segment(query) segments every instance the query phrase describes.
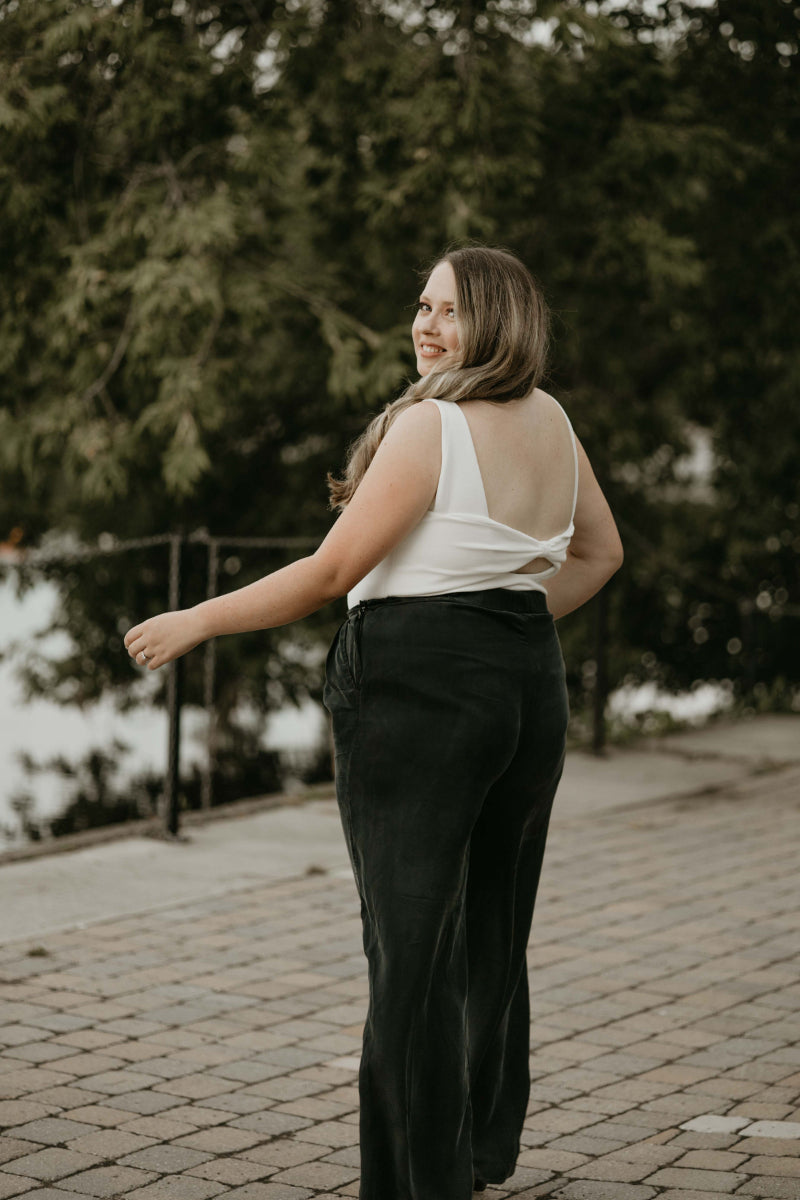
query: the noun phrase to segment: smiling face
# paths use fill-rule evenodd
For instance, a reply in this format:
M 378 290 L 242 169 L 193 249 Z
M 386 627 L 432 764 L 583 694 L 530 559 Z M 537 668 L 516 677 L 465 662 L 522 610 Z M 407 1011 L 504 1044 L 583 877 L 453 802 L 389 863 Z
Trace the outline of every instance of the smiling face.
M 426 376 L 435 367 L 456 361 L 459 344 L 455 318 L 455 300 L 456 282 L 453 270 L 448 262 L 442 261 L 434 268 L 426 283 L 420 299 L 417 313 L 412 326 L 412 335 L 416 354 L 417 366 L 420 376 Z

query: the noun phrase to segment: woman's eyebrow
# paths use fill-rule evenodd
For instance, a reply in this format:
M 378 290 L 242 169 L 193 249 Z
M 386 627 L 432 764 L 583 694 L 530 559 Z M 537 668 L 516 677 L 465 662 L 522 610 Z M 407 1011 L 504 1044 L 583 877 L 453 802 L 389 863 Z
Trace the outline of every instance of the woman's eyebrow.
M 430 304 L 432 303 L 429 297 L 428 297 L 423 293 L 419 298 L 419 302 L 425 302 Z M 444 307 L 454 307 L 454 301 L 450 300 L 442 301 Z

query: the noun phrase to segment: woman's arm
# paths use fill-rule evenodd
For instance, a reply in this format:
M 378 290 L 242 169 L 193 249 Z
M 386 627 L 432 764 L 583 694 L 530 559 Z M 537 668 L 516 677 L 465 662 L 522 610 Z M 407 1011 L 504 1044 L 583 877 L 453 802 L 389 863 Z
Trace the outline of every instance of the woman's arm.
M 556 619 L 578 608 L 592 597 L 622 565 L 624 555 L 621 540 L 612 514 L 581 443 L 576 437 L 579 471 L 577 500 L 574 520 L 575 530 L 568 549 L 567 558 L 558 573 L 546 582 L 549 609 Z
M 392 424 L 354 495 L 316 552 L 235 591 L 200 603 L 192 609 L 160 614 L 133 627 L 125 636 L 125 645 L 132 658 L 144 650 L 152 671 L 214 636 L 280 626 L 306 616 L 349 591 L 419 523 L 435 496 L 441 464 L 441 419 L 436 404 L 417 404 L 405 410 Z

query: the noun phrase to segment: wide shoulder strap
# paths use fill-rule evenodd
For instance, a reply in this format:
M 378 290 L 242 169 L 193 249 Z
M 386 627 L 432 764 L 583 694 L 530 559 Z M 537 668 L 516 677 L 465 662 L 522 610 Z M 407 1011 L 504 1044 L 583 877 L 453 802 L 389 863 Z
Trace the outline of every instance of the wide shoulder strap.
M 439 408 L 442 430 L 442 461 L 438 488 L 433 506 L 434 511 L 488 515 L 484 489 L 470 430 L 466 418 L 457 403 L 434 398 L 427 398 Z

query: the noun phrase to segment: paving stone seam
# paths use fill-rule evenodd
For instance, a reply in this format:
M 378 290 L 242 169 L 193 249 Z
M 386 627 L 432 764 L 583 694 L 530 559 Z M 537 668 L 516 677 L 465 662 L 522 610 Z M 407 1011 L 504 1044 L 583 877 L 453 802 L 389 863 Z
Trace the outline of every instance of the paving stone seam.
M 120 1000 L 127 996 L 141 991 L 141 985 L 132 983 L 131 988 L 123 991 L 115 992 L 109 997 L 102 989 L 98 989 L 97 996 L 106 999 L 113 999 Z M 653 948 L 652 953 L 639 956 L 637 960 L 645 963 L 664 954 L 668 947 Z M 793 963 L 796 956 L 790 952 L 783 957 L 776 958 L 769 961 L 771 967 Z M 776 919 L 782 916 L 792 916 L 795 910 L 795 905 L 787 904 L 786 908 L 775 910 L 771 913 L 771 918 Z M 724 958 L 729 955 L 729 950 L 722 950 L 716 955 L 712 953 L 704 957 L 704 966 L 712 966 L 715 959 Z M 256 966 L 263 960 L 263 956 L 254 951 L 252 957 L 242 961 L 239 965 L 243 967 Z M 647 980 L 648 986 L 654 986 L 661 980 L 670 978 L 679 972 L 674 971 L 665 971 L 661 976 L 653 976 Z M 758 915 L 751 919 L 738 922 L 737 927 L 741 930 L 745 930 L 750 926 L 758 925 L 764 918 Z M 196 952 L 189 951 L 184 956 L 178 955 L 174 956 L 173 960 L 177 965 L 182 961 L 187 961 L 196 956 Z M 50 961 L 42 966 L 42 973 L 52 973 L 54 968 L 58 971 L 58 963 Z M 617 920 L 607 922 L 609 929 L 624 925 L 627 919 L 624 915 Z M 260 889 L 263 885 L 251 885 L 241 890 L 246 892 Z M 346 952 L 337 958 L 330 961 L 337 962 L 345 961 L 349 956 Z M 194 976 L 187 976 L 184 981 L 185 986 L 191 986 L 191 981 Z M 763 989 L 766 994 L 774 989 L 767 983 Z M 352 879 L 339 881 L 349 887 L 353 883 Z M 221 989 L 215 994 L 228 995 L 227 991 Z M 205 992 L 215 990 L 204 987 Z M 49 990 L 59 990 L 56 985 Z M 327 880 L 325 885 L 330 886 L 331 881 Z M 19 980 L 30 976 L 18 976 Z M 120 974 L 123 974 L 125 969 L 121 967 Z M 71 963 L 65 962 L 64 966 L 68 967 Z M 31 938 L 21 939 L 31 941 Z M 3 943 L 9 945 L 14 943 Z M 5 982 L 15 982 L 11 980 Z
M 217 892 L 206 894 L 201 900 L 169 901 L 113 917 L 107 917 L 71 923 L 60 929 L 49 930 L 47 936 L 83 931 L 89 928 L 135 919 L 154 913 L 169 911 L 179 912 L 195 903 L 239 895 L 274 883 L 278 885 L 316 878 L 316 871 L 312 875 L 305 871 L 273 881 L 263 880 L 253 883 L 226 886 Z M 735 779 L 716 785 L 712 785 L 686 792 L 678 792 L 604 809 L 595 813 L 577 814 L 573 817 L 563 817 L 560 821 L 561 828 L 589 824 L 593 827 L 607 816 L 612 818 L 622 814 L 674 804 L 682 800 L 690 800 L 723 793 L 730 793 L 736 785 Z M 31 940 L 30 934 L 17 938 L 3 939 L 0 948 Z M 787 762 L 778 762 L 775 769 L 777 773 L 794 768 L 798 763 L 793 760 Z M 746 773 L 745 778 L 763 777 L 763 773 L 756 767 Z M 335 877 L 337 872 L 325 872 L 330 877 Z M 228 819 L 237 819 L 232 814 Z
M 705 1014 L 696 1008 L 693 1015 L 684 1015 L 682 1006 L 692 1007 L 693 992 L 703 992 L 710 988 L 710 996 L 713 1000 L 714 990 L 718 988 L 723 998 L 726 985 L 732 986 L 739 976 L 730 972 L 730 965 L 725 969 L 729 972 L 724 978 L 716 980 L 712 969 L 706 980 L 699 971 L 696 985 L 689 991 L 673 991 L 665 1001 L 664 996 L 646 1003 L 641 1007 L 632 1008 L 629 1013 L 624 1010 L 622 996 L 618 1008 L 620 1016 L 607 1016 L 587 1028 L 580 1024 L 573 1028 L 563 1028 L 558 1037 L 566 1042 L 576 1038 L 591 1037 L 592 1032 L 600 1030 L 610 1030 L 619 1023 L 620 1033 L 624 1030 L 629 1017 L 635 1021 L 640 1018 L 645 1018 L 638 1040 L 645 1042 L 652 1039 L 658 1039 L 659 1031 L 651 1027 L 653 1022 L 646 1019 L 657 1013 L 659 1008 L 673 1009 L 673 1015 L 681 1018 L 674 1023 L 670 1022 L 662 1032 L 671 1034 L 681 1031 L 688 1032 L 702 1029 L 704 1022 L 724 1021 L 727 1014 L 734 1014 L 730 1026 L 734 1032 L 721 1033 L 718 1042 L 693 1042 L 688 1039 L 683 1043 L 686 1047 L 679 1057 L 662 1057 L 661 1062 L 664 1066 L 680 1065 L 683 1059 L 715 1046 L 722 1049 L 727 1042 L 737 1043 L 743 1039 L 758 1040 L 760 1030 L 772 1026 L 776 1032 L 785 1023 L 787 1030 L 797 1008 L 791 1001 L 792 992 L 790 984 L 781 981 L 780 968 L 787 965 L 794 966 L 794 956 L 785 948 L 792 943 L 787 930 L 780 928 L 786 917 L 794 912 L 794 908 L 774 903 L 773 899 L 783 898 L 783 890 L 779 885 L 781 877 L 777 872 L 783 872 L 786 868 L 781 860 L 776 867 L 775 891 L 765 891 L 763 904 L 759 896 L 759 908 L 755 916 L 748 916 L 741 911 L 739 903 L 734 901 L 735 926 L 728 922 L 722 926 L 722 937 L 727 940 L 727 949 L 722 948 L 712 957 L 708 952 L 704 956 L 702 965 L 713 968 L 714 962 L 729 955 L 732 965 L 739 954 L 745 962 L 740 974 L 757 976 L 759 970 L 778 972 L 778 976 L 769 976 L 766 985 L 754 993 L 748 987 L 719 1008 L 710 1007 Z M 625 972 L 629 963 L 633 977 L 620 981 L 620 986 L 610 993 L 603 991 L 595 993 L 599 1003 L 608 1001 L 609 1009 L 613 1009 L 614 996 L 617 992 L 632 993 L 632 1001 L 637 1003 L 640 998 L 636 996 L 636 990 L 640 989 L 642 995 L 646 996 L 648 989 L 657 989 L 659 982 L 686 973 L 688 978 L 697 965 L 684 955 L 683 962 L 657 977 L 635 972 L 634 966 L 652 966 L 660 954 L 676 954 L 681 958 L 680 949 L 702 944 L 708 949 L 713 942 L 714 928 L 702 929 L 703 921 L 712 926 L 725 910 L 725 905 L 709 902 L 709 893 L 703 893 L 684 906 L 677 902 L 674 907 L 680 916 L 676 926 L 697 924 L 700 932 L 692 935 L 688 941 L 680 939 L 678 948 L 673 948 L 672 943 L 665 943 L 661 946 L 654 946 L 651 940 L 663 936 L 667 927 L 655 924 L 649 931 L 643 919 L 648 913 L 648 905 L 656 905 L 664 896 L 664 886 L 652 888 L 646 895 L 640 912 L 633 909 L 633 916 L 623 914 L 624 905 L 632 903 L 626 898 L 626 891 L 617 893 L 622 913 L 617 920 L 617 925 L 623 927 L 627 923 L 637 920 L 643 923 L 627 945 L 646 947 L 646 954 L 636 948 L 629 958 L 620 961 L 620 975 Z M 290 1025 L 292 1021 L 297 1021 L 299 1030 L 286 1045 L 302 1050 L 307 1042 L 311 1042 L 317 1035 L 314 1031 L 314 1021 L 333 1031 L 336 1025 L 325 1021 L 323 1015 L 326 1009 L 339 1006 L 346 1010 L 349 1006 L 358 1009 L 363 1007 L 363 997 L 352 992 L 347 995 L 337 996 L 330 1003 L 327 995 L 323 1006 L 311 1004 L 325 989 L 319 989 L 315 984 L 289 991 L 278 1002 L 267 1000 L 263 1002 L 267 1010 L 272 1002 L 277 1012 L 282 1005 L 282 1015 L 276 1023 Z M 773 1076 L 773 1064 L 782 1065 L 777 1055 L 787 1042 L 781 1038 L 764 1033 L 762 1039 L 762 1052 L 745 1059 L 740 1063 L 732 1063 L 730 1070 L 734 1071 L 740 1066 L 747 1068 L 751 1063 L 755 1065 L 750 1077 L 758 1090 L 755 1095 L 764 1094 L 764 1099 L 751 1101 L 756 1112 L 760 1111 L 757 1105 L 762 1104 L 762 1111 L 766 1115 L 771 1105 L 774 1111 L 786 1110 L 786 1106 L 797 1102 L 797 1086 L 786 1088 L 781 1095 L 780 1082 L 800 1073 L 800 1059 L 786 1062 L 786 1075 Z M 301 884 L 293 895 L 282 896 L 275 924 L 278 928 L 278 939 L 283 943 L 291 942 L 292 930 L 297 923 L 290 920 L 291 910 L 296 900 L 308 904 L 312 911 L 298 919 L 300 925 L 314 920 L 318 936 L 330 923 L 323 917 L 316 919 L 315 912 L 318 908 L 323 889 L 333 890 L 331 884 L 337 882 L 329 876 L 318 881 L 316 886 L 309 886 L 307 877 L 297 876 Z M 759 1177 L 768 1178 L 768 1159 L 762 1165 L 760 1159 L 765 1153 L 761 1148 L 762 1138 L 751 1150 L 746 1144 L 746 1140 L 734 1140 L 726 1146 L 712 1140 L 706 1151 L 710 1153 L 732 1153 L 739 1160 L 730 1174 L 739 1175 L 752 1175 L 757 1185 Z M 594 1180 L 586 1178 L 587 1187 L 595 1185 L 591 1193 L 596 1200 L 604 1191 L 603 1200 L 617 1200 L 617 1192 L 620 1200 L 629 1195 L 643 1197 L 645 1190 L 648 1197 L 653 1197 L 669 1195 L 671 1200 L 680 1200 L 676 1186 L 661 1180 L 655 1184 L 647 1183 L 645 1177 L 639 1182 L 638 1191 L 632 1188 L 628 1193 L 630 1185 L 621 1183 L 616 1186 L 613 1180 L 604 1183 L 601 1177 L 595 1176 Z M 37 1005 L 45 1012 L 55 1007 L 60 1014 L 65 1008 L 64 997 L 57 994 L 64 992 L 66 986 L 58 981 L 42 985 L 38 983 L 35 975 L 20 972 L 20 1003 Z M 558 911 L 564 913 L 565 926 L 554 934 L 562 940 L 571 952 L 563 962 L 578 961 L 585 955 L 593 955 L 590 936 L 597 922 L 576 922 L 574 909 L 566 907 Z M 235 938 L 237 930 L 241 932 L 247 928 L 248 913 L 258 905 L 246 901 L 241 906 L 245 911 L 237 917 L 235 902 L 227 902 L 230 894 L 226 891 L 224 904 L 203 911 L 203 918 L 207 923 L 209 936 L 213 936 L 213 929 L 230 930 L 230 937 Z M 82 946 L 77 936 L 73 946 L 62 947 L 62 971 L 65 977 L 71 972 L 76 976 L 85 970 L 88 961 L 106 962 L 113 957 L 110 939 L 107 946 L 96 945 L 97 940 L 90 946 Z M 580 1168 L 576 1166 L 571 1176 L 557 1173 L 536 1187 L 539 1194 L 553 1195 L 566 1189 L 572 1189 L 567 1194 L 577 1199 L 578 1191 L 574 1190 L 583 1180 L 575 1177 L 580 1175 Z M 664 1132 L 671 1133 L 670 1141 L 660 1142 L 665 1148 L 674 1145 L 679 1154 L 685 1155 L 706 1149 L 696 1142 L 678 1142 L 685 1118 L 678 1113 L 665 1108 L 664 1115 L 675 1122 L 674 1127 L 666 1127 Z M 607 971 L 613 973 L 615 965 L 603 965 L 602 958 L 595 959 L 574 979 L 565 975 L 564 982 L 559 982 L 557 964 L 559 960 L 553 960 L 556 965 L 551 986 L 554 991 L 560 987 L 569 988 L 574 983 L 577 992 L 581 990 L 581 979 Z M 708 1093 L 708 1106 L 717 1111 L 705 1115 L 718 1115 L 723 1111 L 748 1103 L 747 1093 L 714 1096 Z M 99 1010 L 105 1002 L 111 1011 L 115 1002 L 124 1005 L 124 998 L 133 994 L 129 988 L 118 992 L 111 988 L 105 990 L 112 994 L 107 998 L 100 987 L 99 993 L 86 1002 L 86 1008 L 91 1004 Z M 625 1115 L 623 1111 L 614 1108 L 613 1104 L 603 1110 L 594 1109 L 591 1114 L 598 1113 L 597 1117 L 588 1121 L 585 1126 L 578 1127 L 581 1132 L 585 1131 L 588 1138 L 596 1126 Z M 210 1030 L 215 1020 L 220 1022 L 220 1030 L 227 1021 L 231 1027 L 235 1025 L 235 1008 L 223 1007 L 210 1013 L 208 1018 Z M 313 962 L 319 940 L 307 939 L 302 955 L 304 966 L 295 969 L 299 972 L 306 970 L 313 972 Z M 777 956 L 760 960 L 754 959 L 752 965 L 746 961 L 750 952 L 754 947 L 762 945 L 769 946 L 774 940 Z M 198 994 L 208 993 L 219 997 L 237 994 L 238 983 L 235 979 L 231 987 L 214 989 L 213 984 L 194 985 L 198 990 Z M 165 938 L 157 936 L 159 931 L 146 928 L 144 942 L 154 946 L 156 960 L 164 954 Z M 607 1154 L 603 1154 L 599 1149 L 591 1153 L 588 1162 L 590 1171 L 598 1159 L 604 1158 L 612 1162 L 616 1151 L 612 1148 L 618 1144 L 624 1149 L 624 1144 L 608 1138 Z M 712 1186 L 711 1174 L 719 1171 L 719 1167 L 707 1166 L 692 1163 L 691 1159 L 682 1167 L 674 1168 L 681 1171 L 688 1170 L 705 1173 L 706 1187 Z M 673 1084 L 673 1092 L 667 1092 L 666 1097 L 690 1097 L 704 1093 L 692 1093 L 689 1089 L 695 1086 L 690 1081 L 677 1082 Z M 540 1076 L 542 1082 L 541 1087 L 546 1091 L 548 1076 L 580 1066 L 581 1058 L 576 1062 L 565 1058 L 563 1065 L 555 1070 L 549 1069 Z M 152 1055 L 159 1057 L 167 1057 L 171 1054 L 179 1055 L 181 1045 L 176 1041 L 169 1042 L 164 1038 L 165 1053 L 160 1054 L 157 1041 L 152 1044 Z M 653 1068 L 637 1065 L 634 1060 L 633 1067 L 627 1066 L 621 1077 L 623 1081 L 634 1081 Z M 315 1188 L 303 1194 L 354 1196 L 353 1186 L 343 1186 L 320 1191 Z M 311 1093 L 312 1098 L 322 1100 L 329 1093 L 350 1086 L 349 1081 L 319 1087 Z M 589 1081 L 579 1089 L 569 1089 L 569 1095 L 578 1100 L 591 1098 L 601 1085 L 592 1088 Z M 242 892 L 257 892 L 262 900 L 270 897 L 273 888 L 263 882 L 245 885 Z M 603 1039 L 603 1054 L 625 1053 L 626 1042 Z M 576 998 L 572 1005 L 559 1004 L 557 1008 L 546 1006 L 545 1013 L 561 1010 L 568 1014 L 570 1008 L 579 1007 L 589 1003 L 585 998 L 587 988 L 583 988 L 584 998 Z M 265 951 L 271 934 L 264 934 L 261 939 L 261 949 L 250 956 L 249 961 L 257 965 L 265 962 Z M 234 1035 L 256 1032 L 257 1028 L 267 1032 L 272 1026 L 271 1022 L 259 1027 L 252 1026 L 247 1020 L 242 1020 Z M 517 1195 L 526 1192 L 528 1185 L 520 1185 L 510 1189 L 493 1189 L 487 1196 Z M 629 1142 L 628 1146 L 650 1143 L 655 1126 L 643 1124 L 641 1129 L 645 1136 L 636 1141 Z M 62 1031 L 51 1029 L 49 1034 L 29 1044 L 37 1045 L 57 1044 L 56 1040 Z M 35 1071 L 37 1063 L 24 1059 L 17 1060 L 8 1055 L 5 1060 L 20 1064 L 13 1069 Z M 758 860 L 769 861 L 765 848 L 768 832 L 765 825 L 759 845 Z M 226 1120 L 213 1128 L 226 1129 L 243 1115 L 235 1110 L 229 1110 L 230 1114 Z M 269 1099 L 265 1097 L 263 1111 L 278 1110 L 284 1101 L 274 1097 Z M 749 933 L 747 938 L 739 945 L 727 931 L 732 927 Z M 331 964 L 350 964 L 355 960 L 351 953 L 343 953 L 330 960 Z M 141 1043 L 142 1038 L 130 1033 L 120 1039 L 122 1043 L 130 1048 Z M 245 1014 L 255 1008 L 259 1001 L 246 995 L 242 1000 L 242 1010 Z M 135 1028 L 134 1022 L 138 1020 L 145 1026 L 147 1019 L 147 1010 L 141 1011 L 123 1020 L 131 1021 L 131 1028 Z M 769 1123 L 771 1118 L 777 1126 L 780 1121 L 762 1114 L 761 1118 L 749 1116 L 745 1129 L 762 1121 Z M 139 1060 L 133 1056 L 120 1068 L 121 1074 L 128 1070 L 135 1074 Z M 702 826 L 701 832 L 704 837 L 712 837 L 718 825 L 711 821 Z M 118 1166 L 118 1161 L 113 1158 L 97 1156 L 96 1170 L 106 1164 Z M 728 1074 L 728 1067 L 713 1068 L 709 1079 L 721 1079 Z M 118 977 L 111 970 L 105 974 L 100 970 L 91 977 L 106 981 Z M 197 911 L 197 904 L 203 902 L 189 901 L 183 907 L 189 910 L 188 922 Z M 177 1172 L 160 1172 L 156 1171 L 160 1182 L 166 1179 L 178 1179 Z M 240 965 L 235 956 L 226 961 L 226 969 L 235 972 Z M 336 1120 L 356 1114 L 358 1108 L 352 1107 L 330 1119 Z M 45 1181 L 35 1180 L 19 1195 L 45 1186 Z M 736 1194 L 740 1196 L 753 1194 L 742 1190 L 737 1181 L 727 1194 Z M 536 1129 L 536 1106 L 526 1122 L 528 1129 Z M 225 1041 L 227 1034 L 210 1035 L 208 1045 Z M 302 1031 L 303 1012 L 307 1012 L 311 1028 L 311 1033 Z M 563 1102 L 554 1095 L 547 1107 L 557 1110 L 561 1108 Z M 177 1000 L 165 991 L 161 1005 L 178 1004 Z M 39 997 L 35 993 L 43 987 L 47 988 L 53 1002 L 49 1005 L 46 997 Z M 338 919 L 349 921 L 354 914 L 346 911 L 343 903 Z M 165 1034 L 173 1033 L 177 1035 L 181 1029 L 180 1025 L 173 1024 L 165 1027 Z M 42 964 L 42 973 L 52 973 L 56 965 L 51 959 L 48 964 Z M 162 1145 L 178 1145 L 183 1134 L 176 1134 Z M 298 1081 L 303 1077 L 301 1068 L 296 1071 L 286 1070 L 286 1078 L 296 1076 Z M 550 1143 L 545 1143 L 544 1148 L 565 1135 L 554 1130 L 550 1135 Z M 765 1001 L 770 992 L 776 993 L 776 1004 L 770 1005 Z M 184 956 L 183 962 L 194 958 L 198 959 L 202 956 L 195 951 Z M 239 1092 L 247 1093 L 248 1085 L 234 1089 L 229 1095 L 236 1096 Z M 276 1134 L 260 1143 L 265 1146 L 284 1135 Z M 61 1177 L 66 1182 L 83 1172 L 79 1170 Z M 201 1074 L 207 1069 L 201 1060 L 197 1062 L 196 1073 Z M 332 979 L 353 980 L 357 976 L 353 975 L 331 976 Z M 661 1168 L 654 1163 L 650 1168 L 650 1178 L 656 1175 Z M 346 883 L 348 894 L 352 886 L 352 878 L 342 879 L 343 889 Z M 641 1110 L 641 1103 L 633 1102 L 630 1111 L 634 1113 Z M 227 1153 L 208 1160 L 217 1161 L 235 1156 Z M 52 1074 L 58 1075 L 58 1059 L 52 1061 Z M 180 983 L 164 986 L 191 986 L 183 976 Z M 760 1169 L 758 1175 L 745 1169 L 751 1164 Z M 34 999 L 25 1000 L 24 989 L 29 988 Z M 324 1069 L 326 1063 L 335 1060 L 322 1058 L 318 1064 Z M 734 1162 L 720 1157 L 716 1162 L 721 1165 Z M 243 1047 L 241 1056 L 246 1059 L 252 1055 Z M 279 952 L 289 958 L 292 953 L 288 948 Z M 310 1127 L 320 1123 L 318 1118 L 311 1117 Z M 165 1083 L 172 1076 L 159 1076 L 159 1082 Z M 266 928 L 266 924 L 254 922 L 253 928 Z M 75 1196 L 74 1192 L 68 1190 L 63 1192 L 64 1197 Z M 682 1111 L 689 1113 L 696 1110 L 690 1105 Z M 555 924 L 563 918 L 552 913 Z M 561 860 L 558 864 L 560 870 L 565 870 L 565 863 Z M 223 1195 L 231 1188 L 223 1187 L 218 1194 Z M 547 1041 L 542 1043 L 542 1054 L 546 1053 Z M 35 1103 L 36 1093 L 29 1093 L 29 1098 Z M 789 863 L 790 855 L 785 854 L 780 857 Z M 24 1024 L 26 1019 L 22 1016 L 15 1024 Z M 136 1119 L 136 1112 L 130 1111 L 130 1120 Z M 57 1190 L 60 1180 L 52 1184 L 53 1190 Z M 616 949 L 615 943 L 607 945 L 606 949 Z M 208 959 L 214 959 L 213 950 L 209 950 Z M 287 1140 L 301 1141 L 289 1134 Z M 588 938 L 581 950 L 581 938 Z M 621 822 L 608 826 L 619 829 Z M 276 886 L 280 888 L 285 881 L 276 881 Z M 113 923 L 122 924 L 118 919 L 108 919 Z M 210 1100 L 204 1107 L 211 1107 L 214 1100 Z M 87 932 L 87 942 L 91 941 L 91 932 Z M 129 927 L 133 922 L 126 917 L 126 923 Z M 230 909 L 231 915 L 229 921 L 225 915 Z M 102 1056 L 102 1047 L 98 1047 L 98 1056 Z M 319 1160 L 324 1162 L 327 1156 L 321 1155 Z M 282 935 L 279 928 L 283 928 L 288 932 Z M 784 1190 L 779 1193 L 784 1196 L 790 1194 Z M 13 1177 L 13 1172 L 7 1172 L 7 1177 Z M 104 1099 L 100 1098 L 96 1102 L 101 1105 Z M 82 1049 L 76 1048 L 75 1053 L 80 1054 Z M 555 1025 L 551 1025 L 549 1033 L 555 1029 Z M 538 1105 L 538 1112 L 546 1106 Z M 42 1149 L 53 1148 L 43 1144 Z M 552 1168 L 542 1168 L 551 1173 Z M 737 1077 L 731 1074 L 731 1082 Z M 43 1070 L 50 1066 L 49 1060 Z M 713 887 L 718 888 L 719 884 L 715 882 Z M 192 1002 L 189 997 L 186 1007 Z M 782 1175 L 782 1180 L 791 1177 Z M 135 938 L 135 934 L 131 932 L 130 937 Z M 138 1066 L 139 1071 L 147 1069 Z M 600 1138 L 594 1137 L 595 1144 Z M 202 1019 L 198 1024 L 198 1029 L 202 1024 Z M 641 1051 L 642 1058 L 647 1056 Z M 126 930 L 123 936 L 129 936 Z M 201 1047 L 204 1043 L 195 1043 Z M 151 1053 L 151 1046 L 146 1049 Z M 703 939 L 711 939 L 709 943 Z M 45 1086 L 42 1091 L 49 1090 Z M 17 1045 L 25 1044 L 18 1041 Z M 692 914 L 691 909 L 697 910 Z M 187 1099 L 186 1104 L 192 1103 Z M 775 1136 L 774 1141 L 780 1140 Z M 207 965 L 204 970 L 209 971 Z

